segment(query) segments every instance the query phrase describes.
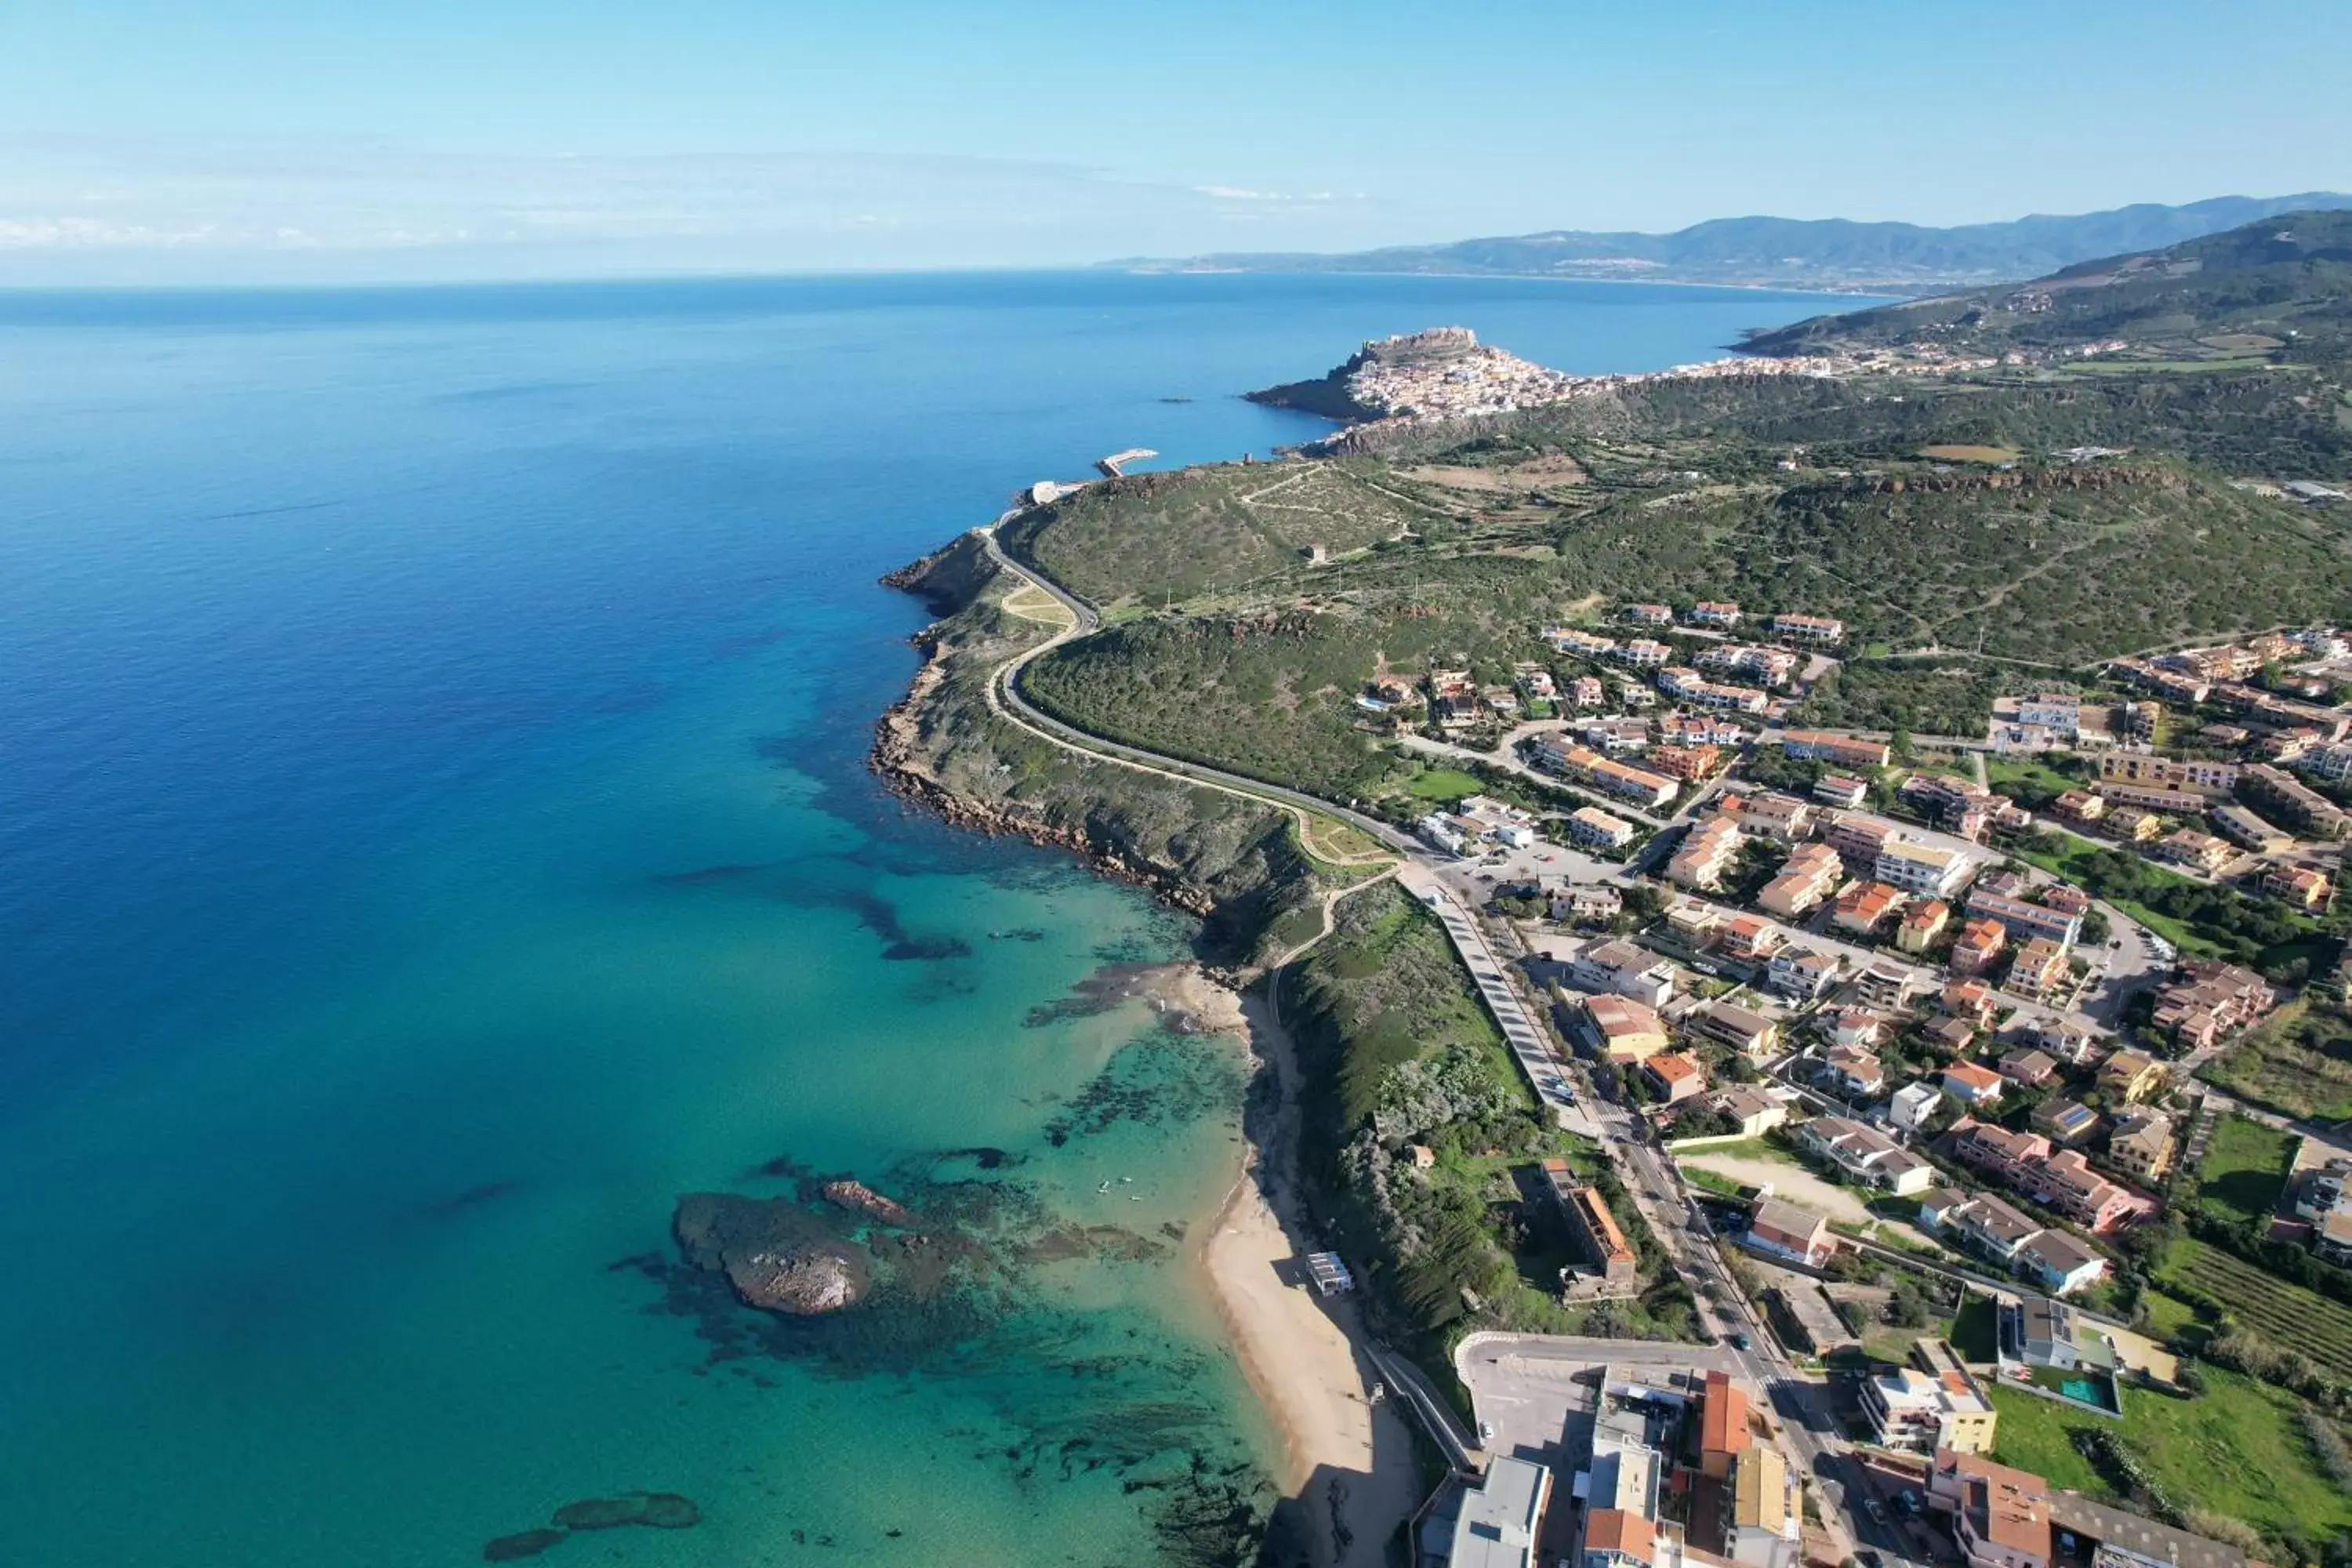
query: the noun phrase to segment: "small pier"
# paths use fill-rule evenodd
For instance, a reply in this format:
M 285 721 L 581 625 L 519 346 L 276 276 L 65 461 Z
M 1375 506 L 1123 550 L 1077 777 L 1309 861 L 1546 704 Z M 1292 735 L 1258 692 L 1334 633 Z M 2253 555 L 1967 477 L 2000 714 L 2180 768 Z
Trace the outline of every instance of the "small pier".
M 1160 455 L 1150 448 L 1129 448 L 1097 459 L 1095 466 L 1105 477 L 1116 479 L 1123 476 L 1124 465 L 1150 458 Z

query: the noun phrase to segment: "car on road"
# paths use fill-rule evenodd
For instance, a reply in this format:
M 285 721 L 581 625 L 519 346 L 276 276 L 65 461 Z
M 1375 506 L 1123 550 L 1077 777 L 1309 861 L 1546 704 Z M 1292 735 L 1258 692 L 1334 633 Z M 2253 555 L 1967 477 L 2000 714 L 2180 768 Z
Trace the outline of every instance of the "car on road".
M 1478 1432 L 1481 1444 L 1491 1442 L 1494 1436 L 1494 1431 L 1490 1422 L 1481 1421 L 1478 1425 Z
M 1884 1524 L 1886 1519 L 1886 1511 L 1883 1504 L 1875 1498 L 1865 1500 L 1864 1510 L 1869 1518 L 1874 1522 Z
M 1866 1568 L 1885 1568 L 1885 1563 L 1879 1552 L 1872 1549 L 1864 1548 L 1857 1551 L 1855 1559 Z
M 1745 1332 L 1737 1331 L 1728 1335 L 1729 1343 L 1737 1350 L 1746 1351 L 1750 1348 L 1750 1337 Z

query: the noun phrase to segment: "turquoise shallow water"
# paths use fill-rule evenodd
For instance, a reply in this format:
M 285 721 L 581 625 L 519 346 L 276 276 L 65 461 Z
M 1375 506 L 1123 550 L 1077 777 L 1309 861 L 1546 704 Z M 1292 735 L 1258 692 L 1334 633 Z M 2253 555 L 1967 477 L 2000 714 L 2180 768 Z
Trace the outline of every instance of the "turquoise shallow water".
M 909 675 L 919 612 L 873 578 L 996 508 L 1013 487 L 1138 443 L 1186 461 L 1297 439 L 1318 426 L 1228 395 L 1329 363 L 1365 334 L 1459 320 L 1538 358 L 1593 370 L 1681 360 L 1817 301 L 1710 291 L 1379 279 L 1140 279 L 1105 275 L 265 294 L 0 297 L 0 1562 L 53 1565 L 457 1564 L 574 1500 L 656 1489 L 693 1498 L 698 1526 L 607 1531 L 551 1544 L 547 1563 L 1118 1563 L 1211 1559 L 1260 1491 L 1268 1438 L 1182 1269 L 1178 1237 L 1221 1193 L 1235 1160 L 1239 1072 L 1225 1047 L 1165 1036 L 1141 1008 L 1054 1009 L 1104 965 L 1181 957 L 1188 927 L 1056 857 L 954 837 L 881 797 L 860 765 L 873 719 Z M 717 1304 L 672 1262 L 667 1217 L 680 1193 L 789 1194 L 796 1170 L 854 1173 L 976 1243 L 975 1285 L 781 1330 Z M 1068 1257 L 1069 1226 L 1117 1227 Z

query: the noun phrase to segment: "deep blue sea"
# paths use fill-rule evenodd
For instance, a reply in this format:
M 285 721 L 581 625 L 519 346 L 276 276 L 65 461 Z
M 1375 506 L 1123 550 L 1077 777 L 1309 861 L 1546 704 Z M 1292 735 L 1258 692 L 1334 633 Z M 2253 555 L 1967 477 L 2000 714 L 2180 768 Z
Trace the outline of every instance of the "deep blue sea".
M 1228 1046 L 1166 1036 L 1142 1010 L 1055 1007 L 1103 965 L 1181 957 L 1188 926 L 1055 855 L 956 837 L 885 797 L 862 769 L 873 721 L 911 674 L 919 609 L 875 578 L 999 510 L 1014 487 L 1141 445 L 1172 463 L 1263 452 L 1322 428 L 1234 394 L 1324 370 L 1367 337 L 1448 322 L 1564 369 L 1631 371 L 1684 360 L 1832 302 L 1759 292 L 1506 281 L 1089 273 L 202 293 L 0 293 L 0 1564 L 65 1568 L 459 1565 L 576 1500 L 654 1489 L 691 1498 L 701 1523 L 540 1539 L 548 1564 L 1124 1563 L 1189 1560 L 1189 1522 L 1263 1500 L 1270 1439 L 1192 1283 L 1177 1237 L 1208 1214 L 1237 1168 L 1240 1070 Z M 807 1173 L 856 1173 L 975 1248 L 967 1284 L 782 1327 L 730 1307 L 674 1258 L 669 1215 L 682 1193 L 791 1196 Z M 1072 1225 L 1114 1226 L 1139 1244 L 1066 1253 Z

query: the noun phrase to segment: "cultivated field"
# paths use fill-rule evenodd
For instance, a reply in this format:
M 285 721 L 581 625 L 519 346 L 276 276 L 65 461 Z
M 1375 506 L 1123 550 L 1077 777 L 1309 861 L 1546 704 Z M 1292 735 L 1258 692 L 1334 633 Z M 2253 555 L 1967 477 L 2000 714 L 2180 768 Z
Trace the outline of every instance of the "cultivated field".
M 2352 1310 L 2194 1239 L 2185 1238 L 2169 1247 L 2161 1274 L 2224 1303 L 2236 1321 L 2274 1346 L 2300 1353 L 2337 1378 L 2352 1378 Z

